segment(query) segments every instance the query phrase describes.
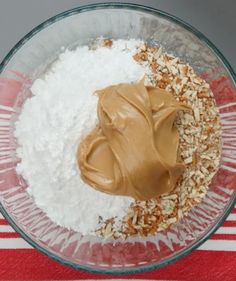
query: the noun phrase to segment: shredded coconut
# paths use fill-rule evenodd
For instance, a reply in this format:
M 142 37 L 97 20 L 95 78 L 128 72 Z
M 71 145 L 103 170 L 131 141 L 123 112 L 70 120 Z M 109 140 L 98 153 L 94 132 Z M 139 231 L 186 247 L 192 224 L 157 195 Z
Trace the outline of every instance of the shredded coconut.
M 59 56 L 59 58 L 45 75 L 34 82 L 31 88 L 33 96 L 26 101 L 19 119 L 16 123 L 15 135 L 19 145 L 16 153 L 21 160 L 17 167 L 17 172 L 22 175 L 29 185 L 28 191 L 34 198 L 37 205 L 55 222 L 60 225 L 85 234 L 92 233 L 98 225 L 100 215 L 104 220 L 115 216 L 118 220 L 122 218 L 133 199 L 126 197 L 108 195 L 95 190 L 83 182 L 80 177 L 76 161 L 76 151 L 81 138 L 94 127 L 97 121 L 96 107 L 97 103 L 97 98 L 94 92 L 99 89 L 115 84 L 127 82 L 135 82 L 141 79 L 145 73 L 145 67 L 134 61 L 133 56 L 141 42 L 133 40 L 114 40 L 111 48 L 100 47 L 95 50 L 84 47 L 79 47 L 73 51 L 67 50 Z

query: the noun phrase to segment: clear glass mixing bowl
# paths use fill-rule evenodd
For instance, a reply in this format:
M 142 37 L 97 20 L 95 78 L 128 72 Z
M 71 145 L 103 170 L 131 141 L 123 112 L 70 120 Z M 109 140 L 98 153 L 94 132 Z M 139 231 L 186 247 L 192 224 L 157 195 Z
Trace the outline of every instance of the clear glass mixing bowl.
M 15 229 L 33 246 L 48 256 L 64 264 L 73 266 L 74 268 L 103 273 L 132 273 L 157 268 L 181 258 L 204 242 L 220 225 L 228 215 L 235 201 L 236 171 L 236 111 L 235 74 L 226 59 L 206 37 L 190 26 L 178 19 L 163 12 L 147 7 L 129 4 L 108 3 L 81 7 L 63 13 L 48 20 L 34 29 L 21 40 L 8 54 L 0 66 L 0 193 L 1 211 Z M 116 39 L 138 38 L 151 43 L 159 43 L 169 52 L 179 57 L 193 66 L 197 73 L 205 78 L 211 86 L 220 111 L 223 130 L 222 135 L 223 144 L 222 149 L 221 166 L 211 185 L 207 194 L 202 203 L 196 207 L 181 221 L 172 225 L 169 229 L 147 238 L 130 238 L 125 241 L 102 240 L 92 236 L 85 236 L 56 225 L 35 205 L 34 201 L 28 194 L 26 190 L 27 186 L 23 179 L 16 174 L 15 168 L 17 161 L 15 150 L 17 143 L 13 136 L 14 123 L 20 113 L 24 101 L 30 96 L 29 88 L 35 78 L 43 72 L 57 56 L 61 52 L 63 47 L 73 48 L 78 45 L 88 44 L 91 40 L 100 36 Z

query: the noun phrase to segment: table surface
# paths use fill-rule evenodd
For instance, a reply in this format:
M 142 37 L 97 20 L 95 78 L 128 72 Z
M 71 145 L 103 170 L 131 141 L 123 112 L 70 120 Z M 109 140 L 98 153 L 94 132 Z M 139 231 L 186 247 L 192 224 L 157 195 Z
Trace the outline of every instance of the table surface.
M 131 2 L 151 6 L 163 10 L 176 16 L 191 24 L 206 35 L 222 52 L 236 71 L 236 38 L 235 34 L 236 20 L 235 14 L 236 4 L 236 0 L 206 0 L 202 1 L 194 0 L 145 0 L 112 1 L 68 0 L 22 0 L 18 1 L 14 0 L 0 0 L 0 62 L 11 48 L 28 32 L 33 28 L 48 18 L 66 10 L 82 5 L 100 2 Z

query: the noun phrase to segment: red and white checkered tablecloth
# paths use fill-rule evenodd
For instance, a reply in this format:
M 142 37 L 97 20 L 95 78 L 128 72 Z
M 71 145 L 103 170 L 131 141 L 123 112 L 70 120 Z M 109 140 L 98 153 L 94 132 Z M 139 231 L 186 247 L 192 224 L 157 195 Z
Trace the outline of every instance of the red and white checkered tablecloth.
M 201 247 L 182 259 L 170 265 L 154 271 L 131 275 L 116 276 L 95 274 L 80 271 L 60 264 L 48 258 L 34 249 L 15 232 L 4 218 L 0 214 L 0 280 L 92 280 L 115 279 L 125 280 L 126 278 L 131 279 L 153 280 L 204 281 L 236 281 L 236 206 L 232 212 L 224 223 L 210 239 L 204 243 Z

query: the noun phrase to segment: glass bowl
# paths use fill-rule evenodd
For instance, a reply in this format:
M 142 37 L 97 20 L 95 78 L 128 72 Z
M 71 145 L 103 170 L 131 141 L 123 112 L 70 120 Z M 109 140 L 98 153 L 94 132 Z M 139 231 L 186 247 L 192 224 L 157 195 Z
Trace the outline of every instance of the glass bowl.
M 85 6 L 67 11 L 48 20 L 31 31 L 11 50 L 0 65 L 0 191 L 1 211 L 16 231 L 20 233 L 25 240 L 37 249 L 52 258 L 64 264 L 80 269 L 102 273 L 133 273 L 158 268 L 181 258 L 203 243 L 218 228 L 228 215 L 235 202 L 236 170 L 236 109 L 235 74 L 227 61 L 212 43 L 202 34 L 192 27 L 180 20 L 161 11 L 143 6 L 130 4 L 112 3 Z M 64 228 L 54 224 L 35 204 L 33 199 L 29 196 L 26 190 L 27 186 L 24 180 L 18 176 L 15 170 L 16 164 L 19 160 L 15 154 L 17 143 L 13 136 L 14 124 L 26 99 L 30 96 L 30 86 L 36 77 L 44 72 L 62 50 L 62 48 L 73 48 L 78 45 L 84 45 L 101 36 L 116 39 L 138 38 L 147 42 L 160 44 L 169 52 L 189 63 L 199 75 L 203 76 L 211 86 L 220 111 L 222 128 L 222 153 L 220 169 L 214 178 L 207 194 L 200 205 L 192 209 L 190 213 L 180 221 L 174 224 L 168 229 L 146 238 L 134 237 L 130 238 L 125 241 L 102 240 L 93 236 L 83 236 L 79 233 Z

